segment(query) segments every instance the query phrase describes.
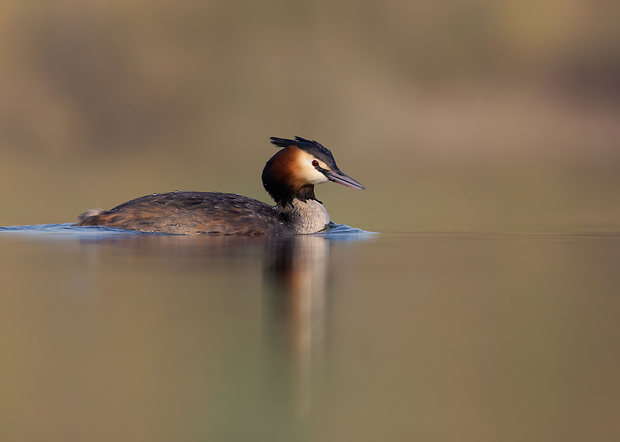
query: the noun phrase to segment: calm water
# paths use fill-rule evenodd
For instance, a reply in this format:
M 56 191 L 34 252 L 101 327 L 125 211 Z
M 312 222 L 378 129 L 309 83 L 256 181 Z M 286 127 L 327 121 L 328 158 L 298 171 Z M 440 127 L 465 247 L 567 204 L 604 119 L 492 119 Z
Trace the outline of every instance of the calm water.
M 436 441 L 619 440 L 620 422 L 620 234 L 476 234 L 470 233 L 366 234 L 344 228 L 328 234 L 277 239 L 205 238 L 139 234 L 96 228 L 73 228 L 66 224 L 0 229 L 1 294 L 0 299 L 0 438 L 4 441 L 305 441 Z

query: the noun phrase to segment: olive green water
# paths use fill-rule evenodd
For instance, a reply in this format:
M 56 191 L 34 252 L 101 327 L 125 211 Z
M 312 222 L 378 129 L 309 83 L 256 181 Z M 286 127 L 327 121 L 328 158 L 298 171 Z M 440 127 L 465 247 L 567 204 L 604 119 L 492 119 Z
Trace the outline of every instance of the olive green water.
M 0 258 L 3 290 L 0 296 L 0 416 L 0 438 L 7 441 L 262 440 L 266 441 L 489 440 L 515 441 L 532 440 L 613 440 L 620 432 L 617 414 L 620 405 L 619 234 L 475 234 L 457 233 L 306 236 L 280 240 L 206 239 L 109 233 L 11 232 L 0 234 Z

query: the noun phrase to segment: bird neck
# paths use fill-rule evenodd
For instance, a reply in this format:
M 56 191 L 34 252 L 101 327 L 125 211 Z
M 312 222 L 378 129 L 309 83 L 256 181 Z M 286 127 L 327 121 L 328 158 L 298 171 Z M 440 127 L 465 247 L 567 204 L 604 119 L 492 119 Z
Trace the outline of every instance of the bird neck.
M 285 208 L 288 206 L 298 206 L 298 203 L 305 203 L 309 201 L 315 201 L 321 204 L 317 199 L 314 192 L 314 185 L 307 185 L 297 189 L 287 185 L 283 185 L 276 188 L 267 189 L 268 192 L 274 200 L 277 206 L 281 208 Z
M 277 205 L 279 211 L 284 214 L 293 224 L 295 233 L 304 234 L 315 233 L 325 229 L 330 222 L 330 218 L 322 203 L 315 199 L 308 198 L 304 201 L 295 197 L 290 203 L 284 206 Z

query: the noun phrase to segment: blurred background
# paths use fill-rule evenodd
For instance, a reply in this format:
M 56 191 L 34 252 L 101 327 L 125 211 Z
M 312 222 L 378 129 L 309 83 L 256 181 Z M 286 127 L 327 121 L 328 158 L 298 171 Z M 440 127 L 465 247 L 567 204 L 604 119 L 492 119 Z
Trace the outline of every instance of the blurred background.
M 265 440 L 270 441 L 484 440 L 619 441 L 620 257 L 620 2 L 609 0 L 417 0 L 350 1 L 214 0 L 0 0 L 0 226 L 73 222 L 86 208 L 110 208 L 133 197 L 178 189 L 233 192 L 268 201 L 259 179 L 264 163 L 275 151 L 269 136 L 314 138 L 332 150 L 341 169 L 367 187 L 364 192 L 328 184 L 316 190 L 334 221 L 383 234 L 356 237 L 316 235 L 267 240 L 118 234 L 94 229 L 10 229 L 0 232 L 0 440 L 7 441 Z
M 4 190 L 0 210 L 0 225 L 69 222 L 88 207 L 108 208 L 143 194 L 175 190 L 212 190 L 236 192 L 268 201 L 259 180 L 263 164 L 275 152 L 267 137 L 297 135 L 317 140 L 332 149 L 341 169 L 367 186 L 366 193 L 335 186 L 324 186 L 317 192 L 336 222 L 378 231 L 527 230 L 560 231 L 618 230 L 620 209 L 617 201 L 620 177 L 620 50 L 619 3 L 612 0 L 405 1 L 401 0 L 234 1 L 44 0 L 3 0 L 0 22 L 0 184 Z

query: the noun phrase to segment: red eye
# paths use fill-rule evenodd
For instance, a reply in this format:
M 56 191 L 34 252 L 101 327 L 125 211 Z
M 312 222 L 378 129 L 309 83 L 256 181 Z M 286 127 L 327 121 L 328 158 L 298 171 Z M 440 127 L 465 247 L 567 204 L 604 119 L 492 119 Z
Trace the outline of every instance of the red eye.
M 319 162 L 317 160 L 313 160 L 312 162 L 312 166 L 317 167 L 319 166 Z

